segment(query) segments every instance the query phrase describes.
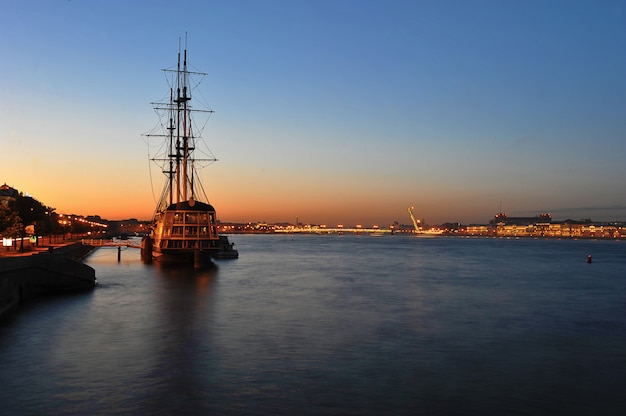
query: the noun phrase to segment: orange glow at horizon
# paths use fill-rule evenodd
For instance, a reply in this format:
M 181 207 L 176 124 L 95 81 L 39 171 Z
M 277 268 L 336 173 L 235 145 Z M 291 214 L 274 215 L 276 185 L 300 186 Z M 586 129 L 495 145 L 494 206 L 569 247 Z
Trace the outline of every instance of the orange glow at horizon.
M 291 182 L 279 179 L 277 174 L 262 178 L 241 170 L 234 174 L 227 172 L 223 169 L 215 169 L 222 172 L 210 172 L 209 181 L 202 180 L 211 203 L 215 207 L 219 219 L 224 222 L 262 222 L 275 223 L 282 222 L 310 224 L 355 224 L 387 226 L 395 221 L 409 225 L 410 219 L 406 213 L 407 206 L 416 206 L 415 215 L 430 224 L 459 221 L 459 214 L 465 218 L 473 216 L 479 222 L 486 222 L 491 218 L 480 213 L 486 209 L 469 195 L 460 193 L 451 194 L 441 191 L 436 192 L 423 190 L 419 199 L 415 197 L 416 193 L 408 189 L 385 187 L 381 180 L 374 177 L 366 178 L 356 182 L 339 184 L 330 177 L 316 176 L 315 180 L 296 174 L 292 175 Z M 108 169 L 101 173 L 91 170 L 90 174 L 75 175 L 69 167 L 58 174 L 73 180 L 49 179 L 57 185 L 52 186 L 46 181 L 29 179 L 21 182 L 7 180 L 7 184 L 34 197 L 44 204 L 53 207 L 58 213 L 88 216 L 95 215 L 108 220 L 121 220 L 133 218 L 143 220 L 151 220 L 156 204 L 155 198 L 160 192 L 161 182 L 154 185 L 154 196 L 150 186 L 148 175 L 141 172 L 141 166 L 119 172 Z M 274 182 L 283 184 L 280 186 L 270 186 Z M 459 199 L 464 200 L 463 205 L 459 204 Z M 223 178 L 218 181 L 213 178 Z

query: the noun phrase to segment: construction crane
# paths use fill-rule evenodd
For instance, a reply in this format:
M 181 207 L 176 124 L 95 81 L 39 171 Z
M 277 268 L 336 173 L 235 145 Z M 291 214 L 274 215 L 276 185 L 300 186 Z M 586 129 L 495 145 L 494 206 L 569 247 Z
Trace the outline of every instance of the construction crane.
M 422 229 L 420 221 L 415 219 L 413 211 L 414 207 L 409 207 L 408 210 L 409 213 L 413 223 L 415 230 L 416 233 L 418 233 L 422 232 Z

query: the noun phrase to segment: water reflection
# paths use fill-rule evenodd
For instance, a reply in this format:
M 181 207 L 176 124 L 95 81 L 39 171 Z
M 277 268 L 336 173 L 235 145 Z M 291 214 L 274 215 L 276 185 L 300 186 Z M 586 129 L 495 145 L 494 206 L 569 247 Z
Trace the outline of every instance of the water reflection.
M 214 348 L 210 331 L 214 308 L 213 303 L 214 294 L 213 287 L 217 278 L 218 269 L 194 270 L 190 268 L 180 268 L 154 263 L 155 289 L 153 294 L 156 307 L 155 320 L 159 325 L 156 342 L 158 343 L 155 365 L 151 370 L 148 377 L 153 388 L 146 392 L 152 413 L 161 412 L 168 408 L 179 412 L 184 409 L 197 410 L 206 406 L 206 402 L 203 398 L 205 387 L 201 381 L 200 373 L 206 375 L 208 363 L 213 361 L 212 352 Z
M 219 270 L 217 266 L 200 269 L 195 269 L 191 267 L 181 267 L 180 265 L 168 264 L 157 262 L 155 262 L 150 265 L 145 265 L 148 267 L 153 266 L 156 272 L 156 276 L 160 279 L 173 280 L 183 283 L 191 283 L 199 294 L 203 296 L 208 290 L 211 283 L 217 278 L 218 270 Z

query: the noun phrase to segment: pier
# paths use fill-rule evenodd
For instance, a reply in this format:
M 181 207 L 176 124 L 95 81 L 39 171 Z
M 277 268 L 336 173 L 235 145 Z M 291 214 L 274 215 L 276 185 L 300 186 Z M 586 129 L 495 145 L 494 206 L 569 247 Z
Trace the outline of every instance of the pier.
M 117 259 L 119 263 L 121 260 L 121 256 L 122 248 L 134 248 L 141 249 L 141 244 L 136 242 L 132 240 L 104 239 L 83 239 L 81 242 L 83 246 L 89 246 L 94 248 L 105 247 L 113 247 L 117 248 Z

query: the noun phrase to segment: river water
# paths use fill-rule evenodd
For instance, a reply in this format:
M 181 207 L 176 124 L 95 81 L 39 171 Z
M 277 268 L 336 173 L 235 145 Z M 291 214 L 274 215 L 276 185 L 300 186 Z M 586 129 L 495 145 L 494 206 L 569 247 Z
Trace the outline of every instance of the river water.
M 219 415 L 427 415 L 450 414 L 479 415 L 626 415 L 626 241 L 550 240 L 348 235 L 238 235 L 230 238 L 238 245 L 240 259 L 219 261 L 217 270 L 200 272 L 141 264 L 138 249 L 125 250 L 118 264 L 116 249 L 99 248 L 84 261 L 95 268 L 99 286 L 91 292 L 27 302 L 0 323 L 0 415 L 214 414 Z

